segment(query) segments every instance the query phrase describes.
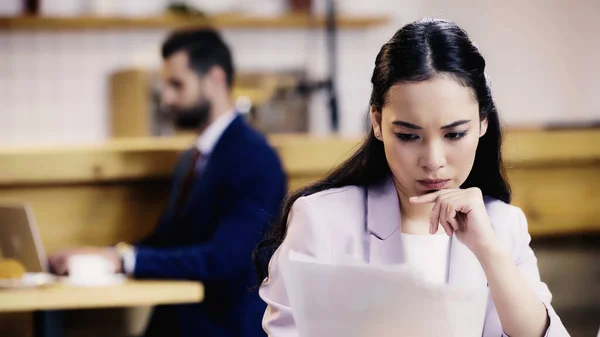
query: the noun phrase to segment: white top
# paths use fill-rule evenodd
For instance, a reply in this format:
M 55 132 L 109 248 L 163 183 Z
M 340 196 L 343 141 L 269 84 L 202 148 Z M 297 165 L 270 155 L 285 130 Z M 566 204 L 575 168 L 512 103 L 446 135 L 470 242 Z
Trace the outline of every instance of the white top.
M 449 247 L 449 237 L 445 234 L 440 234 L 432 235 L 428 234 L 418 235 L 401 233 L 401 238 L 405 253 L 406 263 L 417 271 L 419 277 L 423 278 L 426 282 L 437 284 L 443 284 L 447 282 L 447 275 Z

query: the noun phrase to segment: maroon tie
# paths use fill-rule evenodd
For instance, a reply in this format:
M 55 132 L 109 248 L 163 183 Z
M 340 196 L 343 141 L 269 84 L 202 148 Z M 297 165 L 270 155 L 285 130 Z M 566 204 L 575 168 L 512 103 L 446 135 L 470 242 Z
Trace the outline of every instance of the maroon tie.
M 194 182 L 194 176 L 196 172 L 196 166 L 199 161 L 201 157 L 200 152 L 195 146 L 191 152 L 190 160 L 189 165 L 183 178 L 180 184 L 179 193 L 176 205 L 177 209 L 176 215 L 179 217 L 185 206 L 188 198 L 193 186 Z

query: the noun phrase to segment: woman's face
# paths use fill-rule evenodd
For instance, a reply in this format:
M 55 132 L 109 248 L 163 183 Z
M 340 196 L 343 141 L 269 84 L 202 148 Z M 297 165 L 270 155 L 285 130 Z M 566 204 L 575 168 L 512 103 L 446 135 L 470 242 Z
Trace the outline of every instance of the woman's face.
M 480 121 L 478 103 L 471 88 L 463 86 L 449 76 L 439 75 L 430 80 L 420 82 L 396 84 L 390 88 L 381 114 L 372 108 L 373 127 L 377 138 L 384 143 L 386 158 L 393 174 L 395 183 L 401 195 L 409 197 L 444 188 L 457 188 L 462 185 L 470 173 L 474 160 L 479 138 L 485 134 L 487 127 L 487 120 Z

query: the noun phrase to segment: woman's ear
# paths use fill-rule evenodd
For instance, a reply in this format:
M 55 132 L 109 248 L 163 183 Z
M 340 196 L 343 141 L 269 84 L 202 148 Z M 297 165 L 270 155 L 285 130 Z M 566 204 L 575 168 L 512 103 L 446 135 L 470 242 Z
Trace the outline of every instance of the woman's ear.
M 488 124 L 488 119 L 487 117 L 485 118 L 480 120 L 480 128 L 479 137 L 480 137 L 484 136 L 487 130 Z
M 373 106 L 371 106 L 371 116 L 373 131 L 375 135 L 376 138 L 381 141 L 383 140 L 382 134 L 381 123 L 381 112 L 380 112 Z

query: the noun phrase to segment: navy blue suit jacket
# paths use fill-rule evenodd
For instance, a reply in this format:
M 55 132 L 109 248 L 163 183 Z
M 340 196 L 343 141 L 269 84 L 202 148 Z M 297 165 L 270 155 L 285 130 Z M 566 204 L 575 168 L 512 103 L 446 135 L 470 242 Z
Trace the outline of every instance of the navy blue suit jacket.
M 185 336 L 254 337 L 265 336 L 261 324 L 266 305 L 256 293 L 248 290 L 257 283 L 251 257 L 254 248 L 266 232 L 269 224 L 278 213 L 286 191 L 286 178 L 279 158 L 263 137 L 251 128 L 239 115 L 232 121 L 215 146 L 201 175 L 195 177 L 185 205 L 178 217 L 176 204 L 182 181 L 193 157 L 190 150 L 183 153 L 175 169 L 172 189 L 168 205 L 161 217 L 154 233 L 135 247 L 137 253 L 134 277 L 153 279 L 176 279 L 201 281 L 205 287 L 205 300 L 201 303 L 188 305 L 162 306 L 156 307 L 146 335 Z

